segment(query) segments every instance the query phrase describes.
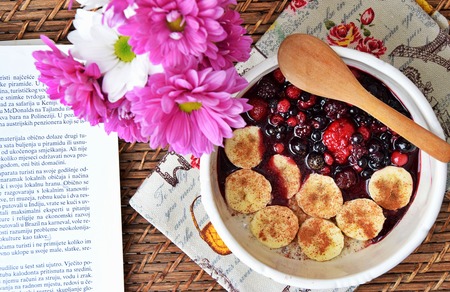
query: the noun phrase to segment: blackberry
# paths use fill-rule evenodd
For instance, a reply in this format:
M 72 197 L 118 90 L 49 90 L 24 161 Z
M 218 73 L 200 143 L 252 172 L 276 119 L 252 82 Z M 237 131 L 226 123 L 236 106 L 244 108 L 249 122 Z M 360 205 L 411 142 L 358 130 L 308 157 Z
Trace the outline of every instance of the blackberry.
M 328 100 L 323 107 L 325 112 L 328 118 L 335 119 L 341 118 L 347 116 L 348 110 L 348 106 L 344 103 L 339 101 L 333 100 Z
M 277 94 L 278 90 L 277 86 L 270 80 L 267 78 L 263 78 L 258 84 L 258 88 L 256 94 L 260 97 L 266 99 L 268 99 L 277 98 Z
M 357 177 L 354 171 L 350 169 L 346 169 L 344 170 L 336 173 L 335 176 L 335 181 L 338 187 L 342 189 L 348 189 L 355 185 L 357 182 Z

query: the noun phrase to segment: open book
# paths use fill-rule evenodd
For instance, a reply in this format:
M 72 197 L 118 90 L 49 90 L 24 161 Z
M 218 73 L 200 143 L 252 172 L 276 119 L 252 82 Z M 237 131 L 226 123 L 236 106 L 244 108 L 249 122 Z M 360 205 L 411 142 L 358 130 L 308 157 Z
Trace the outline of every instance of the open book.
M 119 291 L 123 289 L 123 268 L 119 168 L 117 135 L 106 135 L 102 127 L 94 127 L 74 117 L 71 110 L 48 98 L 45 86 L 37 80 L 39 73 L 34 67 L 33 51 L 49 49 L 45 46 L 32 45 L 0 46 L 0 258 L 0 291 Z

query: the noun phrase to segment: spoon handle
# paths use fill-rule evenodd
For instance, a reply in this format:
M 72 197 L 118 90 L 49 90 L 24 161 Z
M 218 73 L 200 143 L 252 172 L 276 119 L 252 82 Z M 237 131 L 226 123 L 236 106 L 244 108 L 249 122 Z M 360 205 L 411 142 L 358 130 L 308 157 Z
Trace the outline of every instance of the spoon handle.
M 357 94 L 364 95 L 360 102 L 357 106 L 366 111 L 370 110 L 371 115 L 387 126 L 420 149 L 439 160 L 446 163 L 450 162 L 450 144 L 431 132 L 416 123 L 407 117 L 393 109 L 378 99 L 372 96 L 368 91 L 361 91 Z

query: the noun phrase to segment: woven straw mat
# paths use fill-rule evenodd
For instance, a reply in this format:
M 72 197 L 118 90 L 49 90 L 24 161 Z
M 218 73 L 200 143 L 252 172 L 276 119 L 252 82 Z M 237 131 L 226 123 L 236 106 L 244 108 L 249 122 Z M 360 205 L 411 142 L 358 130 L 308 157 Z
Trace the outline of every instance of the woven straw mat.
M 140 143 L 134 144 L 118 141 L 120 160 L 124 266 L 125 291 L 225 291 L 220 285 L 191 260 L 175 245 L 129 206 L 129 200 L 146 177 L 150 175 L 166 152 L 165 149 L 150 149 L 147 144 Z M 447 193 L 437 220 L 421 246 L 400 264 L 385 274 L 359 287 L 357 291 L 450 291 L 450 194 Z M 66 34 L 73 29 L 72 22 L 76 10 L 68 10 L 66 0 L 20 0 L 16 1 L 0 0 L 0 40 L 37 39 L 43 33 L 58 43 L 68 43 Z M 241 13 L 246 28 L 255 43 L 259 39 L 288 4 L 288 0 L 274 1 L 239 0 L 235 9 Z M 440 10 L 441 14 L 450 19 L 450 0 L 436 0 L 427 2 L 434 8 Z M 73 8 L 78 8 L 76 3 Z

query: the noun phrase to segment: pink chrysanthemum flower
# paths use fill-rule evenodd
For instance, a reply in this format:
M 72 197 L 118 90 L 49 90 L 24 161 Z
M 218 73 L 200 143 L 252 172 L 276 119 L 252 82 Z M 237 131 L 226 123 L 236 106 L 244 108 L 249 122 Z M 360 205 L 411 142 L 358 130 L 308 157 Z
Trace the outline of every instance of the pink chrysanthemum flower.
M 135 122 L 134 115 L 130 110 L 131 108 L 131 102 L 126 98 L 124 98 L 114 103 L 107 103 L 109 111 L 108 116 L 104 122 L 104 126 L 105 130 L 108 134 L 112 132 L 117 132 L 118 136 L 125 141 L 130 143 L 135 142 L 147 142 L 149 141 L 148 137 L 142 136 L 141 132 L 141 128 L 140 124 Z
M 135 11 L 135 15 L 131 16 L 127 22 L 119 28 L 119 32 L 130 37 L 129 44 L 133 47 L 133 51 L 138 54 L 150 52 L 150 59 L 153 64 L 163 64 L 163 66 L 175 66 L 184 63 L 186 56 L 202 57 L 205 54 L 213 56 L 217 53 L 218 49 L 213 43 L 221 41 L 226 37 L 226 33 L 218 21 L 224 11 L 217 0 L 201 0 L 197 1 L 187 0 L 136 0 L 137 7 Z
M 205 67 L 211 66 L 216 70 L 228 68 L 234 65 L 234 62 L 241 62 L 245 61 L 249 58 L 251 49 L 252 39 L 248 36 L 244 36 L 246 30 L 241 25 L 243 21 L 238 12 L 231 9 L 227 9 L 219 21 L 226 32 L 227 36 L 224 40 L 216 43 L 219 51 L 217 53 L 213 58 L 205 58 L 202 63 Z
M 40 37 L 51 49 L 51 51 L 37 51 L 33 52 L 33 56 L 36 60 L 35 65 L 41 74 L 38 80 L 48 86 L 47 92 L 51 100 L 58 100 L 63 104 L 71 107 L 76 117 L 88 121 L 91 125 L 95 125 L 101 122 L 106 115 L 106 108 L 105 99 L 101 90 L 98 80 L 101 76 L 98 66 L 94 63 L 86 67 L 81 63 L 75 60 L 69 52 L 69 55 L 62 53 L 48 37 L 42 36 Z
M 126 21 L 126 15 L 125 11 L 134 4 L 135 0 L 110 0 L 107 6 L 106 7 L 106 13 L 110 13 L 108 14 L 112 15 L 108 18 L 106 20 L 109 26 L 114 27 L 118 24 L 120 24 Z
M 237 74 L 234 68 L 220 71 L 214 71 L 209 68 L 202 70 L 187 69 L 184 73 L 166 72 L 152 75 L 149 79 L 147 87 L 136 89 L 128 96 L 132 102 L 131 110 L 136 114 L 135 120 L 141 124 L 143 136 L 150 136 L 150 146 L 154 148 L 169 145 L 171 149 L 180 154 L 186 154 L 190 153 L 197 157 L 205 153 L 212 153 L 214 145 L 223 145 L 223 139 L 232 137 L 232 128 L 239 128 L 244 126 L 245 122 L 240 114 L 250 109 L 246 99 L 234 98 L 230 95 L 246 87 L 247 82 Z

